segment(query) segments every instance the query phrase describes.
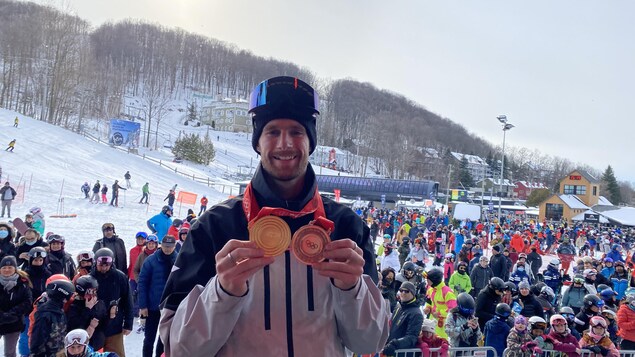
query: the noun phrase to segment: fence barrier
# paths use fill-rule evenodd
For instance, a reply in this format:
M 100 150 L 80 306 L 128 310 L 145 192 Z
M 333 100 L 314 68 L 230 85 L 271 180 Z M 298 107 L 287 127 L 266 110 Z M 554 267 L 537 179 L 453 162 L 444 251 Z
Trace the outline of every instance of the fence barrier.
M 542 354 L 531 353 L 531 357 L 566 357 L 567 353 L 554 350 L 542 350 Z M 592 351 L 585 349 L 581 349 L 580 357 L 588 357 L 601 356 L 601 354 L 596 354 Z M 620 357 L 635 357 L 635 350 L 619 350 L 620 354 Z M 508 348 L 504 350 L 503 357 L 507 357 L 509 355 L 510 349 Z M 524 354 L 521 353 L 516 354 L 516 355 L 520 356 Z M 530 351 L 528 351 L 524 353 L 530 353 Z M 513 357 L 515 354 L 511 354 Z
M 451 347 L 448 351 L 448 357 L 465 357 L 469 356 L 480 357 L 487 357 L 488 355 L 491 357 L 498 357 L 496 350 L 493 347 L 486 346 L 482 347 L 472 347 L 458 348 Z M 418 348 L 413 348 L 411 349 L 400 349 L 395 351 L 395 357 L 423 357 L 421 350 Z M 441 357 L 440 348 L 430 348 L 429 357 Z M 635 357 L 635 356 L 626 356 L 629 357 Z

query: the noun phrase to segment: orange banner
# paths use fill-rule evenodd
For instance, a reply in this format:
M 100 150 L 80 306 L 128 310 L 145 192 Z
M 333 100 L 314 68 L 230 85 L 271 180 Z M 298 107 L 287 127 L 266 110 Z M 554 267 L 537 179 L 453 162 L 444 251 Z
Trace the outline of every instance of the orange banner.
M 197 200 L 197 195 L 194 193 L 182 191 L 179 191 L 178 194 L 177 198 L 177 202 L 179 202 L 183 204 L 189 204 L 193 205 L 196 204 Z

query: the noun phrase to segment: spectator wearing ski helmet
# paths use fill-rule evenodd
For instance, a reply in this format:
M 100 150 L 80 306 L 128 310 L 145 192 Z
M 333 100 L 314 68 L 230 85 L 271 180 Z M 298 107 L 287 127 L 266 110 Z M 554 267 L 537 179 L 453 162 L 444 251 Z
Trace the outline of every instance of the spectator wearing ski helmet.
M 94 253 L 90 250 L 81 250 L 77 255 L 76 259 L 77 261 L 77 268 L 75 277 L 71 280 L 74 282 L 81 276 L 88 275 L 91 271 L 93 267 L 94 263 Z
M 33 247 L 28 254 L 29 258 L 27 266 L 24 271 L 28 274 L 32 286 L 31 290 L 33 299 L 37 299 L 46 289 L 46 281 L 52 274 L 46 265 L 48 253 L 44 247 Z
M 600 316 L 591 317 L 589 330 L 585 331 L 579 342 L 580 348 L 586 349 L 591 351 L 597 355 L 615 357 L 619 357 L 620 353 L 609 336 L 608 331 L 608 325 L 605 319 Z
M 595 294 L 589 294 L 584 297 L 582 310 L 576 315 L 575 320 L 575 327 L 581 335 L 588 328 L 591 317 L 600 315 L 602 308 L 604 305 L 604 301 L 599 297 Z
M 485 346 L 493 347 L 497 352 L 498 355 L 502 356 L 506 346 L 506 341 L 510 331 L 510 327 L 507 321 L 511 315 L 511 309 L 509 305 L 505 303 L 500 303 L 496 306 L 495 317 L 486 322 L 484 331 L 485 341 Z M 527 329 L 525 325 L 524 330 Z
M 77 329 L 86 329 L 90 334 L 90 345 L 96 350 L 102 349 L 105 342 L 105 332 L 108 325 L 109 317 L 108 308 L 103 300 L 98 299 L 98 292 L 99 286 L 97 281 L 92 275 L 86 275 L 78 278 L 74 284 L 76 292 L 75 298 L 68 308 L 67 316 L 68 318 L 68 330 Z
M 108 248 L 113 252 L 114 256 L 115 268 L 119 270 L 125 274 L 127 271 L 127 254 L 128 252 L 125 246 L 125 242 L 117 236 L 114 224 L 109 222 L 102 225 L 102 229 L 103 237 L 97 240 L 94 245 L 92 250 L 95 254 L 100 248 Z
M 135 264 L 133 271 L 135 281 L 138 281 L 138 277 L 140 273 L 142 267 L 144 263 L 148 256 L 152 255 L 158 248 L 158 239 L 156 235 L 152 234 L 146 238 L 146 244 L 144 248 L 137 258 Z
M 460 293 L 456 300 L 457 304 L 455 308 L 450 309 L 448 317 L 445 321 L 445 332 L 447 333 L 451 347 L 477 347 L 477 343 L 482 337 L 482 333 L 478 322 L 478 318 L 474 316 L 475 308 L 475 302 L 472 296 L 466 293 Z
M 161 212 L 152 217 L 147 221 L 147 225 L 150 230 L 154 234 L 158 237 L 159 243 L 161 243 L 164 236 L 168 234 L 169 230 L 172 226 L 172 220 L 173 210 L 172 206 L 167 205 L 162 208 Z
M 457 306 L 456 296 L 450 287 L 446 286 L 443 280 L 443 271 L 437 267 L 427 272 L 427 286 L 428 288 L 426 294 L 427 298 L 431 303 L 426 304 L 423 313 L 430 314 L 439 322 L 436 331 L 437 335 L 443 338 L 448 338 L 447 333 L 444 327 L 445 321 L 448 316 L 450 310 Z
M 74 278 L 75 274 L 76 266 L 72 256 L 65 251 L 65 238 L 58 234 L 47 234 L 47 241 L 49 245 L 48 267 L 52 274 L 63 274 L 69 278 L 69 280 Z
M 567 326 L 567 321 L 562 315 L 556 314 L 550 318 L 551 329 L 548 336 L 557 342 L 554 343 L 554 350 L 571 354 L 576 353 L 574 354 L 580 355 L 582 351 L 579 346 L 578 341 L 570 332 L 570 330 Z
M 65 303 L 70 300 L 75 291 L 74 285 L 70 281 L 59 279 L 48 283 L 46 287 L 46 299 L 41 300 L 34 315 L 34 320 L 29 341 L 30 353 L 35 356 L 55 356 L 57 352 L 64 349 L 64 337 L 67 325 L 67 318 L 63 308 Z
M 147 236 L 147 232 L 140 231 L 135 235 L 136 241 L 135 247 L 131 248 L 129 253 L 130 261 L 127 270 L 127 274 L 129 279 L 130 289 L 132 293 L 133 305 L 133 314 L 138 317 L 138 296 L 137 281 L 134 274 L 134 267 L 139 256 L 145 247 Z
M 116 262 L 114 253 L 109 248 L 100 248 L 95 253 L 96 268 L 89 274 L 94 277 L 102 288 L 98 290 L 98 298 L 108 303 L 113 302 L 117 302 L 108 306 L 110 315 L 115 317 L 111 319 L 105 332 L 106 337 L 104 349 L 108 351 L 113 351 L 121 355 L 125 355 L 125 351 L 123 341 L 123 336 L 129 334 L 132 330 L 134 317 L 132 309 L 132 300 L 127 275 L 123 272 L 113 266 Z
M 505 284 L 503 280 L 497 277 L 492 277 L 489 282 L 487 287 L 481 290 L 476 300 L 476 317 L 478 317 L 479 324 L 484 330 L 485 323 L 495 317 L 496 306 L 500 303 L 505 290 Z
M 567 321 L 568 326 L 574 327 L 575 325 L 575 314 L 572 308 L 568 306 L 563 306 L 559 309 L 558 313 L 564 317 Z M 574 335 L 578 341 L 579 339 L 580 341 L 581 335 L 575 328 L 570 328 L 570 331 L 572 335 Z M 548 330 L 547 333 L 549 332 Z
M 601 290 L 599 294 L 600 298 L 604 301 L 604 306 L 602 310 L 607 309 L 609 309 L 615 312 L 617 312 L 617 310 L 619 303 L 616 299 L 617 294 L 614 290 L 609 287 L 606 288 Z

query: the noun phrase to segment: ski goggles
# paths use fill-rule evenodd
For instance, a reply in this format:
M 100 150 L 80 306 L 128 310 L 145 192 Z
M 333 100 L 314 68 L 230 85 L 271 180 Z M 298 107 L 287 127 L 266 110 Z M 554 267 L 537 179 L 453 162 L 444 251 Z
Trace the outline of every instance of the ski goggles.
M 94 254 L 91 252 L 80 252 L 78 255 L 78 261 L 92 261 L 94 257 Z
M 114 230 L 114 225 L 109 223 L 107 223 L 102 226 L 102 231 L 110 230 Z
M 542 322 L 536 322 L 538 323 L 534 323 L 531 325 L 531 329 L 535 329 L 546 330 L 547 324 Z
M 565 326 L 567 325 L 567 321 L 563 318 L 559 318 L 561 319 L 554 319 L 551 323 L 552 326 L 565 325 Z
M 250 95 L 249 110 L 249 114 L 260 107 L 274 110 L 286 106 L 290 106 L 296 110 L 309 111 L 315 114 L 319 114 L 319 97 L 317 93 L 311 86 L 299 79 L 292 77 L 280 76 L 263 81 L 254 88 Z
M 32 251 L 34 252 L 29 252 L 29 256 L 32 258 L 43 258 L 43 259 L 47 257 L 47 252 L 45 251 Z
M 564 313 L 565 314 L 560 314 L 566 319 L 572 321 L 575 317 L 575 315 L 574 314 L 570 314 Z
M 65 240 L 64 237 L 57 234 L 53 234 L 49 236 L 48 235 L 47 239 L 49 243 L 50 244 L 58 242 L 60 243 L 64 243 Z
M 100 265 L 108 265 L 112 264 L 113 260 L 113 258 L 109 256 L 105 256 L 97 258 L 97 264 Z

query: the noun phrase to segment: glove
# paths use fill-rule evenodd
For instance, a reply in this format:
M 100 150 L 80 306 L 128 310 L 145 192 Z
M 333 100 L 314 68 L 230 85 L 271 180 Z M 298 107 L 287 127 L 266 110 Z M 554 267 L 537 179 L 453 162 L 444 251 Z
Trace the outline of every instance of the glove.
M 396 347 L 392 343 L 388 343 L 384 348 L 382 352 L 385 355 L 389 356 L 393 356 L 395 355 Z
M 538 345 L 535 342 L 531 341 L 529 342 L 527 342 L 521 346 L 521 350 L 524 351 L 526 351 L 534 348 Z
M 564 274 L 563 276 L 563 280 L 566 281 L 571 281 L 571 278 L 569 274 Z
M 543 352 L 541 348 L 537 347 L 534 347 L 533 350 L 534 353 L 538 355 L 542 355 Z
M 600 350 L 600 352 L 603 356 L 607 356 L 609 353 L 609 349 L 606 348 L 602 346 L 598 346 Z
M 597 354 L 600 353 L 601 353 L 601 351 L 600 347 L 596 345 L 597 346 L 587 346 L 587 349 Z

